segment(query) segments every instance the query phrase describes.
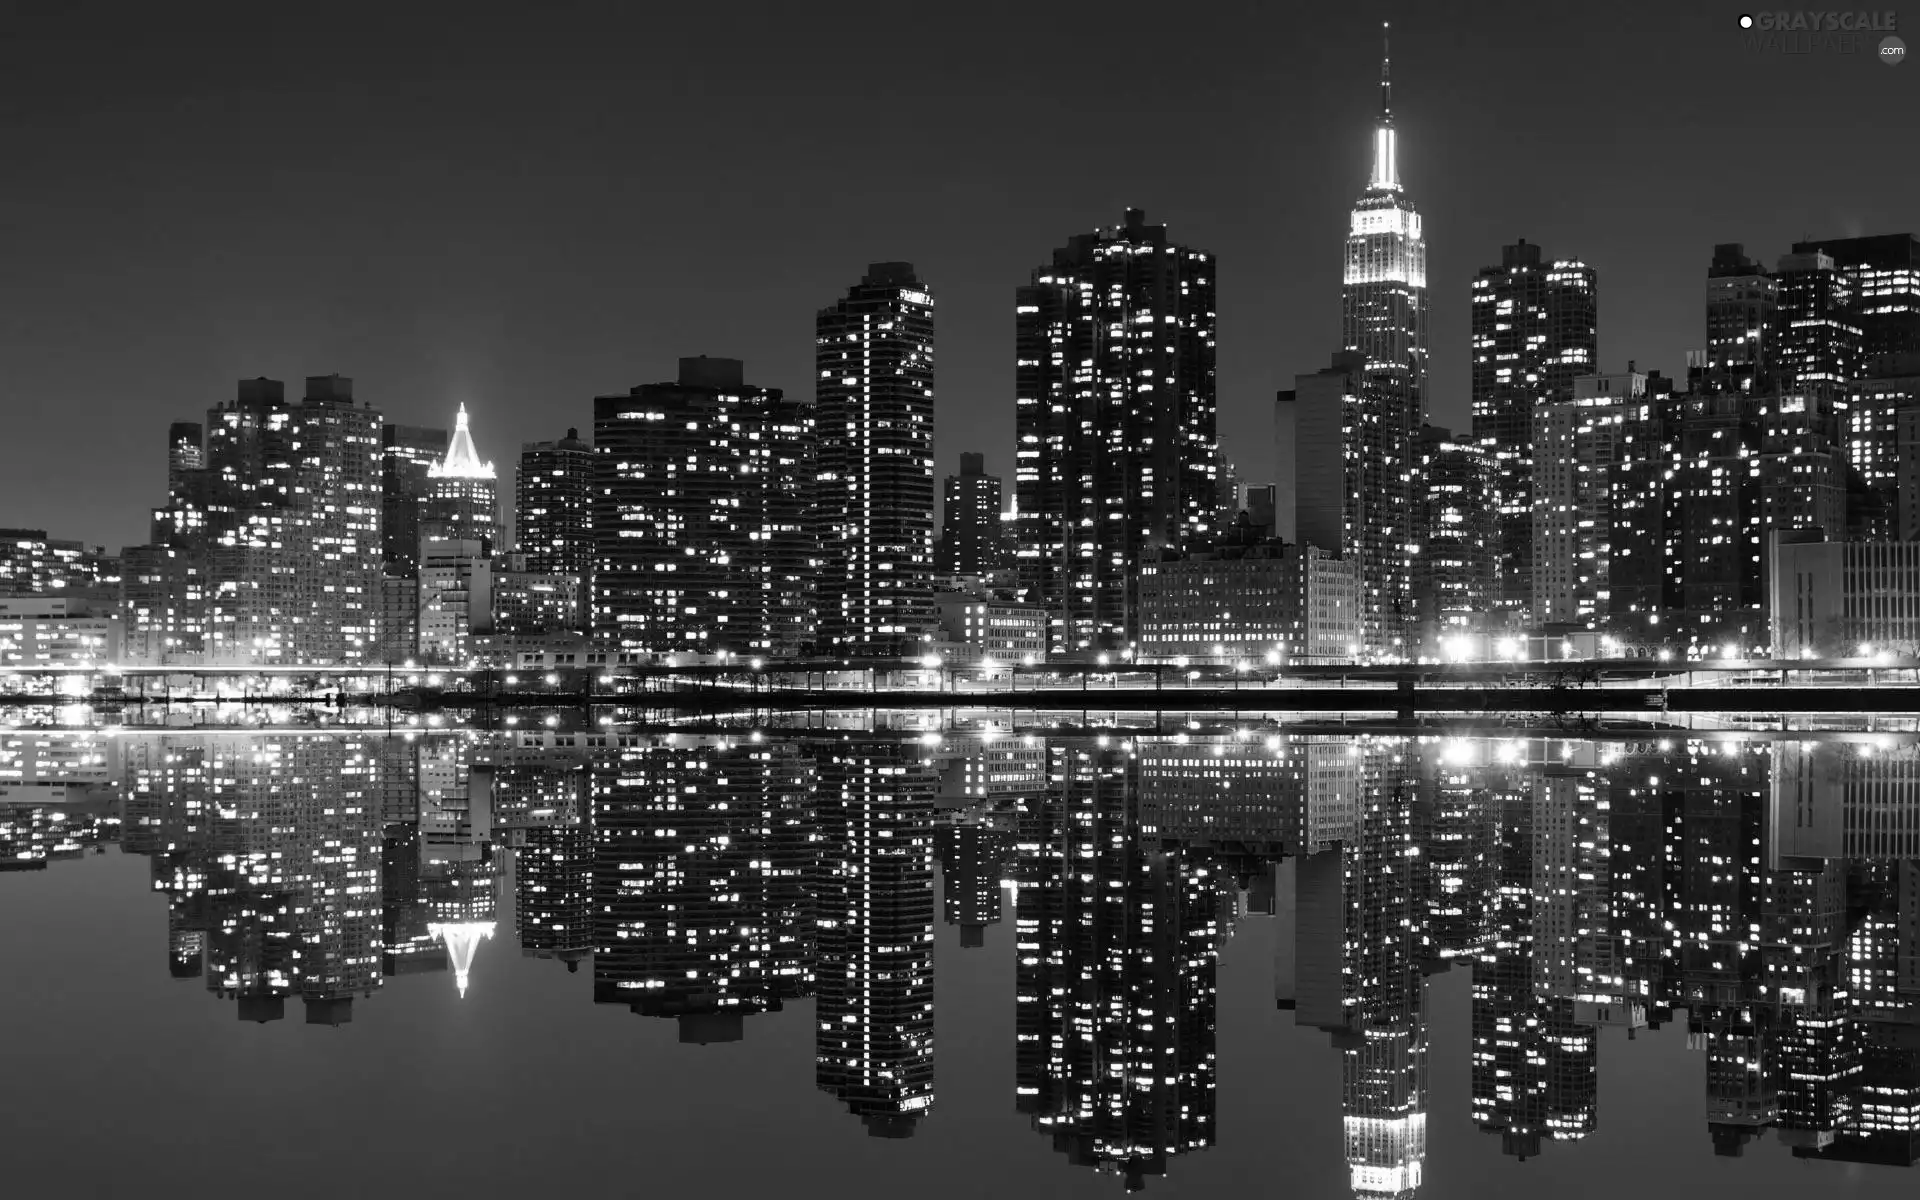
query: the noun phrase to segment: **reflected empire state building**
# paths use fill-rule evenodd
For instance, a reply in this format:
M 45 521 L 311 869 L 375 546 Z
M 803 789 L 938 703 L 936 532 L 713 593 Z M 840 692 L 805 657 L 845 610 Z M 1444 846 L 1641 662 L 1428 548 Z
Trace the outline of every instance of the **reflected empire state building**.
M 1920 1156 L 1920 740 L 1866 733 L 1802 741 L 1592 741 L 1375 736 L 943 738 L 937 751 L 909 732 L 712 734 L 58 731 L 0 730 L 0 854 L 17 888 L 112 840 L 149 860 L 152 889 L 166 908 L 167 975 L 200 984 L 246 1023 L 280 1023 L 297 1002 L 309 1027 L 389 1020 L 384 1006 L 355 1010 L 389 986 L 434 988 L 442 1005 L 535 992 L 486 985 L 493 972 L 552 969 L 487 950 L 510 927 L 524 956 L 579 971 L 574 1001 L 626 1006 L 678 1042 L 802 1042 L 814 1069 L 766 1083 L 794 1098 L 814 1086 L 844 1105 L 870 1137 L 909 1138 L 934 1116 L 935 888 L 961 946 L 1012 947 L 1013 1056 L 1002 1086 L 1063 1169 L 1087 1168 L 1137 1191 L 1188 1154 L 1250 1154 L 1217 1134 L 1220 973 L 1266 970 L 1265 956 L 1240 954 L 1236 928 L 1271 920 L 1274 996 L 1297 1026 L 1322 1031 L 1340 1060 L 1340 1138 L 1303 1151 L 1345 1165 L 1355 1198 L 1411 1200 L 1425 1185 L 1430 1135 L 1495 1138 L 1509 1169 L 1590 1150 L 1601 1116 L 1601 1051 L 1650 1063 L 1642 1038 L 1679 1038 L 1695 1058 L 1676 1083 L 1699 1097 L 1699 1155 L 1788 1157 L 1904 1170 Z M 1434 1037 L 1468 1049 L 1469 1077 L 1435 1095 L 1427 1068 Z M 969 948 L 944 967 L 968 987 L 998 956 Z M 812 1021 L 767 1021 L 748 1039 L 749 1018 L 813 1002 Z M 1467 1004 L 1430 1010 L 1429 992 L 1444 987 Z M 1012 886 L 1012 930 L 1000 927 L 999 888 Z M 1004 788 L 970 782 L 1013 763 Z

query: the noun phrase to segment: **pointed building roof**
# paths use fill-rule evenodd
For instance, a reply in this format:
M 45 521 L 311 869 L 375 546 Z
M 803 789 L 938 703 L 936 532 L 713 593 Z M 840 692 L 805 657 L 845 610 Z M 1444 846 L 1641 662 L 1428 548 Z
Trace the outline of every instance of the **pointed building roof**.
M 455 430 L 451 439 L 445 459 L 429 468 L 430 477 L 447 478 L 496 479 L 492 462 L 481 463 L 469 427 L 469 419 L 463 402 L 458 411 Z
M 435 923 L 428 926 L 429 936 L 439 939 L 445 944 L 454 972 L 456 985 L 460 996 L 464 997 L 468 988 L 470 971 L 479 941 L 492 939 L 496 926 L 495 922 L 463 922 L 444 924 Z
M 1390 92 L 1390 28 L 1388 22 L 1383 22 L 1383 49 L 1381 71 L 1381 110 L 1374 136 L 1374 163 L 1369 185 L 1370 191 L 1399 191 L 1400 185 L 1397 168 L 1397 133 L 1392 122 Z

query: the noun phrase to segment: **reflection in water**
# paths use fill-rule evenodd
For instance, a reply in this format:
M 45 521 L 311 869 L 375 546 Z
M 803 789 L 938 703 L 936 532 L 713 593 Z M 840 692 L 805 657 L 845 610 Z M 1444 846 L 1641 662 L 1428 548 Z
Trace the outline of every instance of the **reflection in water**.
M 742 1041 L 757 1015 L 812 1001 L 816 1082 L 877 1137 L 910 1137 L 934 1109 L 935 860 L 941 867 L 940 919 L 957 929 L 963 972 L 1012 904 L 1013 1105 L 1064 1159 L 1139 1187 L 1217 1142 L 1216 965 L 1239 920 L 1277 913 L 1282 950 L 1276 997 L 1340 1056 L 1344 1157 L 1356 1197 L 1412 1197 L 1422 1188 L 1431 1105 L 1461 1109 L 1508 1154 L 1526 1160 L 1596 1131 L 1602 1030 L 1653 1034 L 1678 1021 L 1702 1064 L 1704 1151 L 1738 1156 L 1764 1136 L 1795 1157 L 1911 1166 L 1920 1156 L 1920 749 L 1869 740 L 1628 744 L 1322 737 L 1248 739 L 952 739 L 938 747 L 877 733 L 815 737 L 386 736 L 350 733 L 7 734 L 0 746 L 0 863 L 31 870 L 112 842 L 150 859 L 154 889 L 166 898 L 169 972 L 202 982 L 247 1021 L 281 1020 L 297 999 L 308 1023 L 343 1025 L 391 979 L 441 973 L 460 996 L 486 983 L 488 945 L 509 930 L 524 954 L 589 968 L 592 1000 L 675 1021 L 682 1042 Z M 1455 968 L 1471 971 L 1469 1095 L 1435 1097 L 1429 1086 L 1428 976 Z

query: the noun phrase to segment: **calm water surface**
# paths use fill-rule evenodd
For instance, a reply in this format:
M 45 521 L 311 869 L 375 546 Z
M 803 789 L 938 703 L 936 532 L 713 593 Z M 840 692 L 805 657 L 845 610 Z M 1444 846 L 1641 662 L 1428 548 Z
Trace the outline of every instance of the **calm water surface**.
M 280 1196 L 604 1194 L 1041 1195 L 1588 1196 L 1720 1187 L 1747 1196 L 1912 1196 L 1920 1150 L 1920 751 L 1892 739 L 1615 743 L 1282 736 L 1178 740 L 875 735 L 639 736 L 0 732 L 0 1138 L 5 1194 L 30 1197 L 243 1192 Z

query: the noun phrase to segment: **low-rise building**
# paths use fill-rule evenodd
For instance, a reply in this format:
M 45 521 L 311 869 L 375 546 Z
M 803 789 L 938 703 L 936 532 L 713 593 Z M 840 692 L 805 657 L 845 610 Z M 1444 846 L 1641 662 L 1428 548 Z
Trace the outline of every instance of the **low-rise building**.
M 1769 591 L 1773 652 L 1776 658 L 1846 657 L 1883 653 L 1905 656 L 1920 654 L 1920 542 L 1870 542 L 1821 540 L 1819 532 L 1778 533 L 1770 556 Z
M 957 656 L 975 663 L 982 661 L 1008 666 L 1044 660 L 1046 653 L 1046 611 L 1040 607 L 1016 601 L 1009 596 L 984 590 L 935 591 L 935 600 L 943 648 L 959 651 Z
M 1150 663 L 1186 660 L 1225 663 L 1318 663 L 1353 659 L 1360 639 L 1358 571 L 1355 561 L 1335 557 L 1318 548 L 1270 541 L 1251 545 L 1231 545 L 1145 564 L 1139 584 L 1140 632 L 1137 660 Z
M 43 594 L 0 598 L 0 670 L 22 671 L 75 668 L 102 668 L 119 663 L 123 652 L 122 622 L 118 614 L 104 607 L 97 611 L 90 600 Z
M 583 589 L 579 577 L 567 574 L 537 572 L 518 569 L 525 557 L 514 554 L 502 570 L 497 559 L 492 582 L 492 626 L 498 632 L 538 633 L 549 632 L 576 632 L 582 629 L 585 616 L 581 601 Z

